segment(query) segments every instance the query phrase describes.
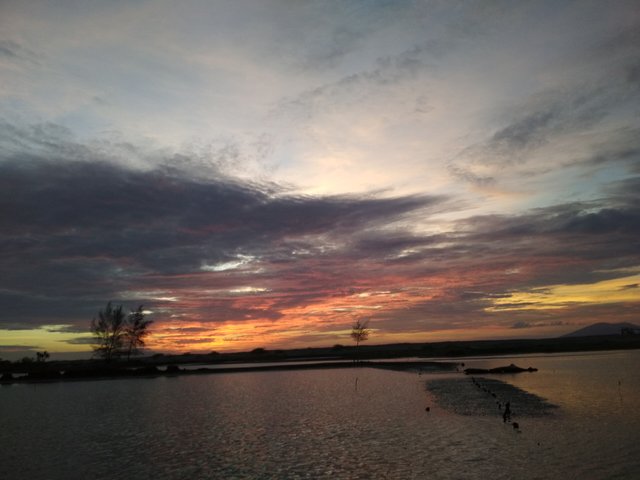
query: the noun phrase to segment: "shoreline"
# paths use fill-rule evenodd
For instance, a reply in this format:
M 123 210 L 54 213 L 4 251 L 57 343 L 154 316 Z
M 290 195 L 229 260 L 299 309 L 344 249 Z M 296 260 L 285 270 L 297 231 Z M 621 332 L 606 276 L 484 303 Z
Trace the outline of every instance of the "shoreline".
M 161 370 L 156 367 L 152 369 L 148 367 L 134 368 L 123 367 L 113 368 L 97 368 L 65 373 L 53 370 L 34 372 L 34 376 L 26 375 L 9 379 L 0 379 L 0 385 L 68 382 L 115 379 L 173 377 L 196 375 L 261 372 L 311 370 L 337 369 L 375 368 L 398 371 L 412 371 L 428 373 L 437 372 L 454 372 L 460 363 L 451 362 L 417 361 L 395 362 L 376 362 L 364 361 L 356 363 L 352 361 L 339 362 L 312 363 L 306 364 L 288 364 L 284 362 L 280 365 L 261 365 L 234 367 L 225 367 L 211 368 L 203 367 L 195 369 L 169 368 Z
M 154 355 L 137 359 L 127 363 L 109 365 L 97 360 L 52 361 L 44 363 L 21 364 L 17 363 L 0 365 L 0 385 L 121 378 L 130 378 L 267 371 L 284 371 L 368 367 L 405 371 L 453 371 L 462 359 L 539 355 L 585 354 L 611 351 L 640 350 L 640 335 L 541 339 L 465 341 L 424 344 L 363 345 L 357 350 L 352 346 L 335 346 L 331 348 L 312 348 L 292 350 L 258 350 L 251 352 L 222 354 L 214 352 L 208 354 Z M 410 361 L 394 359 L 420 359 Z

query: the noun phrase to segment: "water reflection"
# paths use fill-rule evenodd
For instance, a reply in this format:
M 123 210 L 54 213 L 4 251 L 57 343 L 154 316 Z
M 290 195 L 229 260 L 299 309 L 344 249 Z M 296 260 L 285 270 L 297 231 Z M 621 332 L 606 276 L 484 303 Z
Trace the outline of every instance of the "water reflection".
M 554 402 L 565 408 L 569 414 L 591 417 L 593 416 L 622 415 L 626 409 L 640 407 L 640 351 L 616 351 L 547 356 L 535 355 L 527 356 L 526 361 L 541 370 L 533 374 L 502 375 L 491 377 L 503 379 L 516 386 L 545 398 L 553 397 Z M 502 357 L 493 359 L 485 359 L 467 360 L 467 365 L 479 368 L 492 368 L 507 363 L 523 363 L 522 357 Z
M 538 396 L 500 380 L 489 378 L 461 377 L 435 378 L 427 381 L 426 385 L 428 390 L 435 398 L 439 405 L 460 415 L 478 415 L 502 417 L 507 409 L 509 420 L 514 414 L 517 418 L 524 417 L 539 417 L 549 415 L 555 411 L 557 406 Z
M 540 372 L 499 378 L 561 406 L 557 415 L 522 419 L 520 435 L 494 416 L 458 415 L 439 405 L 436 397 L 425 389 L 426 380 L 469 378 L 454 374 L 422 375 L 363 368 L 335 370 L 248 373 L 169 378 L 116 380 L 10 386 L 0 391 L 0 462 L 3 479 L 138 478 L 142 479 L 249 478 L 389 478 L 393 479 L 454 478 L 578 478 L 629 478 L 640 468 L 637 435 L 640 411 L 630 402 L 637 402 L 638 377 L 627 372 L 630 364 L 640 359 L 636 351 L 610 357 L 596 373 L 602 358 L 588 357 L 573 361 L 558 357 L 534 361 Z M 611 408 L 607 386 L 621 375 L 625 409 Z M 605 405 L 607 422 L 598 422 L 586 405 Z

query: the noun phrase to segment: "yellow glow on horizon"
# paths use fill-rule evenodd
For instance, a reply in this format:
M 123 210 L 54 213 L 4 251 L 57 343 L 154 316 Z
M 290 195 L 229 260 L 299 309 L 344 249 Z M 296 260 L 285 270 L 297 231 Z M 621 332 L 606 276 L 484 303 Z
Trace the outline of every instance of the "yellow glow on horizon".
M 61 325 L 48 325 L 40 328 L 19 330 L 8 330 L 0 329 L 0 337 L 3 348 L 10 349 L 14 346 L 16 350 L 28 350 L 39 351 L 46 350 L 50 352 L 86 352 L 91 350 L 90 345 L 81 343 L 77 344 L 67 342 L 78 339 L 87 338 L 90 334 L 60 331 Z
M 393 320 L 391 311 L 401 319 L 403 313 L 422 303 L 445 298 L 450 284 L 460 286 L 460 278 L 424 278 L 399 288 L 381 288 L 382 285 L 398 285 L 395 277 L 377 278 L 375 284 L 363 284 L 350 293 L 328 291 L 307 303 L 291 304 L 288 293 L 266 290 L 257 295 L 254 287 L 240 289 L 229 297 L 240 312 L 247 312 L 244 317 L 220 321 L 190 312 L 190 303 L 184 303 L 184 313 L 178 309 L 156 310 L 157 317 L 147 341 L 146 352 L 191 353 L 246 351 L 259 347 L 270 349 L 286 349 L 350 344 L 350 326 L 354 321 L 372 319 L 371 327 L 376 330 L 370 342 L 377 344 L 411 342 L 447 341 L 504 338 L 533 334 L 552 335 L 558 331 L 556 327 L 540 328 L 529 331 L 515 330 L 499 315 L 494 320 L 485 320 L 482 326 L 474 329 L 460 328 L 453 323 L 440 330 L 419 330 L 414 327 L 404 331 L 387 331 L 383 328 L 376 329 L 375 320 L 381 318 L 388 322 Z M 518 292 L 513 292 L 507 297 L 493 299 L 493 304 L 484 310 L 493 314 L 514 311 L 568 310 L 576 306 L 615 303 L 627 303 L 640 302 L 640 273 L 636 270 L 622 273 L 623 277 L 589 284 L 569 285 L 554 285 Z M 86 333 L 65 332 L 65 325 L 49 325 L 29 330 L 0 330 L 0 344 L 12 350 L 47 350 L 51 352 L 92 352 L 88 343 L 67 343 L 91 338 L 87 327 Z M 187 292 L 182 291 L 178 298 L 188 298 Z
M 630 276 L 588 284 L 568 285 L 554 285 L 536 288 L 525 292 L 515 292 L 507 297 L 495 299 L 492 306 L 485 310 L 491 312 L 504 311 L 562 309 L 579 304 L 596 304 L 640 302 L 640 274 Z

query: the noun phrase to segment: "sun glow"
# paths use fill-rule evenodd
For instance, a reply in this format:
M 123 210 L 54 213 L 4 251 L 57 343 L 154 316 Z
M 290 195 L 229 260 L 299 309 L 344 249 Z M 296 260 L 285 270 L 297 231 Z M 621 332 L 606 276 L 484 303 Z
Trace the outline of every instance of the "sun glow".
M 635 275 L 589 284 L 565 285 L 557 285 L 535 288 L 525 292 L 514 292 L 505 297 L 494 299 L 492 307 L 487 307 L 486 311 L 493 312 L 502 311 L 564 309 L 572 306 L 579 305 L 636 302 L 640 301 L 640 275 Z
M 3 349 L 8 352 L 17 351 L 21 352 L 46 350 L 52 352 L 63 351 L 68 353 L 77 352 L 84 352 L 88 350 L 88 340 L 90 340 L 88 333 L 74 332 L 68 331 L 69 325 L 46 325 L 39 328 L 14 330 L 0 330 L 0 336 Z

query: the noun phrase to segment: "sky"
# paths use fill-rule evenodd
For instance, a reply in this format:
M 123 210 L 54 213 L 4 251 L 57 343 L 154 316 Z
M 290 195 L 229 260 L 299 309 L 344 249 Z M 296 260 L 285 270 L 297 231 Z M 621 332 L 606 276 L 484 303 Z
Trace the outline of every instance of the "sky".
M 131 310 L 142 304 L 154 323 L 147 347 L 153 352 L 217 352 L 350 344 L 349 330 L 356 320 L 368 321 L 371 344 L 557 336 L 596 322 L 640 322 L 640 1 L 220 0 L 204 1 L 0 1 L 0 358 L 17 358 L 47 349 L 54 359 L 91 354 L 89 323 L 109 301 Z

